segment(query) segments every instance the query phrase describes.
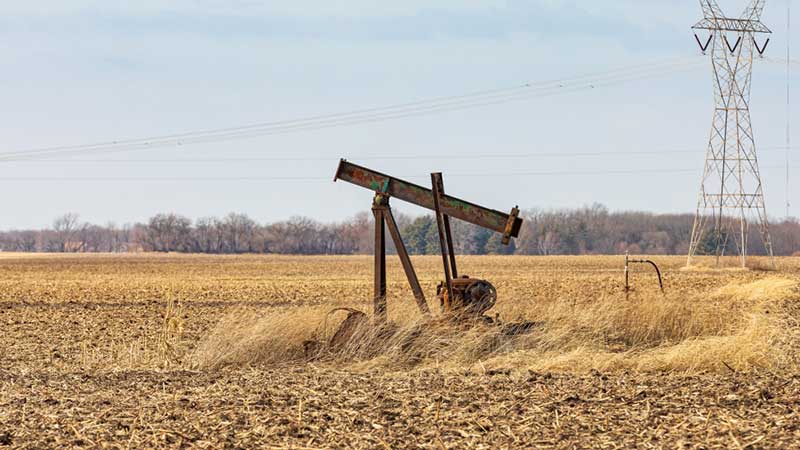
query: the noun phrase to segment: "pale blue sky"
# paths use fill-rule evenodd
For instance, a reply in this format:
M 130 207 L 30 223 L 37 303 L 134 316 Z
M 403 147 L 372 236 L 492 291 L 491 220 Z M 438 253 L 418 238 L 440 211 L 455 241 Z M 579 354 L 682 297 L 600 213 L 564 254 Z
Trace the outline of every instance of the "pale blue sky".
M 81 144 L 304 117 L 567 77 L 674 58 L 700 56 L 689 27 L 702 17 L 696 0 L 524 1 L 254 1 L 0 1 L 0 6 L 0 153 L 60 145 Z M 421 175 L 442 170 L 449 193 L 499 209 L 575 207 L 599 201 L 611 208 L 671 212 L 693 212 L 712 112 L 710 68 L 707 64 L 682 72 L 569 94 L 401 120 L 243 140 L 89 157 L 127 160 L 131 163 L 61 162 L 0 162 L 0 179 L 6 191 L 0 229 L 47 226 L 57 214 L 73 210 L 89 221 L 123 223 L 143 220 L 158 212 L 174 211 L 194 218 L 240 210 L 263 222 L 302 214 L 324 220 L 341 220 L 369 207 L 371 194 L 356 187 L 324 180 L 251 182 L 213 181 L 87 181 L 86 177 L 331 177 L 341 156 L 394 175 Z M 785 68 L 777 62 L 760 61 L 755 68 L 752 109 L 770 215 L 785 215 L 783 152 L 785 121 Z M 768 2 L 763 21 L 775 31 L 767 54 L 774 58 L 785 58 L 786 0 Z M 242 158 L 313 156 L 322 160 L 210 164 L 193 162 L 154 164 L 153 159 Z M 553 157 L 462 161 L 448 155 L 607 152 L 607 157 Z M 358 160 L 358 156 L 442 155 L 442 160 Z M 478 178 L 459 176 L 479 172 L 488 174 L 557 172 L 561 174 Z M 658 155 L 618 155 L 622 151 L 649 151 L 661 149 L 695 151 Z M 746 2 L 720 0 L 729 15 L 738 16 Z M 642 171 L 603 176 L 562 174 L 605 170 Z M 662 169 L 690 170 L 682 173 L 652 173 Z M 52 177 L 74 177 L 79 181 L 51 181 Z M 419 210 L 397 204 L 399 210 L 415 213 Z M 800 29 L 792 42 L 800 49 Z

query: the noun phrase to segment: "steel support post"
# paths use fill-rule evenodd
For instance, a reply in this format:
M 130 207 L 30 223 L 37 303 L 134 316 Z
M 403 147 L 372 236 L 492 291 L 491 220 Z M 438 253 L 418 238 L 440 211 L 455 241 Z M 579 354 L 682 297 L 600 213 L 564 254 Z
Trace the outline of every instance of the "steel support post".
M 374 280 L 374 316 L 376 321 L 381 322 L 385 322 L 387 318 L 386 285 L 386 251 L 384 207 L 378 203 L 378 196 L 376 196 L 376 202 L 373 206 L 372 210 L 375 220 Z
M 447 242 L 446 233 L 443 214 L 440 207 L 440 199 L 442 194 L 439 187 L 443 185 L 441 173 L 432 173 L 431 176 L 433 191 L 434 210 L 435 212 L 444 269 L 447 294 L 447 298 L 452 302 L 452 285 L 451 268 L 449 256 L 449 249 L 452 244 Z
M 458 274 L 455 255 L 450 223 L 450 219 L 449 215 L 442 213 L 443 220 L 446 240 L 452 276 L 453 279 L 458 278 Z M 437 176 L 437 187 L 440 197 L 445 195 L 442 176 L 440 172 Z
M 450 219 L 448 215 L 444 214 L 443 219 L 446 240 L 453 279 L 458 278 L 458 273 L 457 269 L 452 236 L 450 223 Z
M 418 307 L 423 314 L 429 314 L 430 312 L 426 299 L 413 266 L 390 207 L 387 205 L 383 212 L 385 222 L 395 245 L 399 257 L 409 283 L 415 298 Z

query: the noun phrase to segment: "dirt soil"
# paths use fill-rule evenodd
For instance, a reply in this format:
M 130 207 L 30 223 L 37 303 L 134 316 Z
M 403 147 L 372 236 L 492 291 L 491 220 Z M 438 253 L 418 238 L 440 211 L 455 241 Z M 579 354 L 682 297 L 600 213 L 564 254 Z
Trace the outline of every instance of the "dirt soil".
M 795 448 L 800 444 L 800 379 L 769 376 L 659 376 L 586 374 L 580 376 L 531 373 L 519 378 L 500 373 L 481 375 L 446 375 L 432 371 L 409 374 L 351 373 L 309 366 L 304 368 L 253 369 L 215 373 L 133 371 L 101 374 L 72 373 L 54 374 L 38 371 L 23 374 L 1 371 L 3 396 L 0 445 L 18 448 L 496 448 Z
M 431 369 L 400 371 L 338 367 L 327 364 L 239 367 L 194 372 L 183 360 L 226 311 L 244 306 L 257 311 L 285 308 L 287 304 L 326 304 L 333 299 L 359 301 L 369 297 L 371 260 L 365 257 L 340 259 L 255 257 L 31 257 L 22 255 L 0 259 L 0 449 L 89 448 L 437 448 L 800 448 L 800 376 L 765 372 L 739 373 L 729 370 L 701 374 L 608 372 L 560 373 Z M 497 283 L 501 296 L 510 292 L 565 299 L 616 291 L 622 278 L 618 258 L 520 258 L 491 274 L 499 259 L 466 258 L 466 263 Z M 662 258 L 669 290 L 722 285 L 730 277 L 746 280 L 758 279 L 762 273 L 680 272 L 681 258 Z M 178 357 L 165 363 L 159 341 L 167 298 L 180 301 L 184 330 L 174 350 Z M 390 308 L 407 290 L 399 265 L 390 270 Z M 429 292 L 436 281 L 437 260 L 419 259 L 420 276 Z M 783 260 L 783 275 L 797 277 L 800 260 Z M 648 273 L 633 277 L 638 289 L 654 288 Z M 342 275 L 318 269 L 319 264 L 335 264 Z

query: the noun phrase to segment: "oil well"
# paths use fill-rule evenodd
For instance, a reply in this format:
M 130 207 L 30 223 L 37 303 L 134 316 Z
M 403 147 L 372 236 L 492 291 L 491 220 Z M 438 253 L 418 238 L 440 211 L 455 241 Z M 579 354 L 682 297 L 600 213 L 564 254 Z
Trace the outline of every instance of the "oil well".
M 386 324 L 388 315 L 386 269 L 386 230 L 391 237 L 420 313 L 427 316 L 432 313 L 391 209 L 390 201 L 394 199 L 401 200 L 434 212 L 438 231 L 444 276 L 435 293 L 435 297 L 438 301 L 442 320 L 450 323 L 469 326 L 479 324 L 503 326 L 505 331 L 511 334 L 526 332 L 533 327 L 532 323 L 502 325 L 497 317 L 491 318 L 485 314 L 494 307 L 498 299 L 496 287 L 489 281 L 460 274 L 457 264 L 451 228 L 451 217 L 502 234 L 502 244 L 509 245 L 512 238 L 518 237 L 523 223 L 517 205 L 507 213 L 485 207 L 445 194 L 442 173 L 431 173 L 431 187 L 427 188 L 341 159 L 333 181 L 345 181 L 373 192 L 372 207 L 375 229 L 373 316 L 371 322 L 364 312 L 347 308 L 348 316 L 328 343 L 312 343 L 314 348 L 326 345 L 333 347 L 345 343 L 355 335 L 355 328 L 367 326 L 380 327 Z
M 443 314 L 459 317 L 480 317 L 495 305 L 497 298 L 496 289 L 489 281 L 459 275 L 456 260 L 450 222 L 451 217 L 503 234 L 503 244 L 508 245 L 512 237 L 518 237 L 522 224 L 518 207 L 514 207 L 509 214 L 477 205 L 445 194 L 442 173 L 431 173 L 431 189 L 345 161 L 341 159 L 334 181 L 341 180 L 374 191 L 372 210 L 375 220 L 374 317 L 376 321 L 385 321 L 387 316 L 386 287 L 386 238 L 385 229 L 388 229 L 421 313 L 426 314 L 430 312 L 425 295 L 422 289 L 391 210 L 390 200 L 394 198 L 434 211 L 438 229 L 444 273 L 444 281 L 438 288 L 436 294 Z

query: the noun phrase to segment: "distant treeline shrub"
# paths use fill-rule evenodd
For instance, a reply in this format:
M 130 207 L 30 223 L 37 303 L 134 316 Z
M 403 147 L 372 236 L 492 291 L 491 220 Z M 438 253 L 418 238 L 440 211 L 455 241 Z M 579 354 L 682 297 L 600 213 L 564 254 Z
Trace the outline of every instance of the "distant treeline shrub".
M 261 225 L 244 214 L 232 213 L 222 218 L 208 217 L 195 220 L 173 213 L 155 215 L 146 222 L 119 226 L 114 224 L 98 225 L 82 222 L 77 214 L 66 214 L 56 219 L 51 228 L 39 230 L 17 230 L 0 232 L 0 250 L 22 252 L 128 252 L 137 251 L 224 254 L 259 253 L 290 254 L 325 254 L 340 255 L 372 253 L 374 225 L 371 214 L 361 213 L 346 221 L 334 223 L 322 223 L 306 217 L 295 217 L 285 221 Z M 551 255 L 616 254 L 628 252 L 635 254 L 683 254 L 687 252 L 693 221 L 692 214 L 655 214 L 643 212 L 611 212 L 601 204 L 581 208 L 554 210 L 532 209 L 524 212 L 525 222 L 519 238 L 509 246 L 503 246 L 499 234 L 457 220 L 452 223 L 457 253 L 470 255 L 491 254 Z M 439 253 L 437 229 L 432 216 L 412 217 L 398 213 L 397 221 L 409 251 L 414 255 Z M 775 255 L 791 255 L 800 253 L 800 223 L 796 218 L 770 224 Z M 749 241 L 750 253 L 756 255 L 765 254 L 757 228 L 753 225 Z M 713 248 L 712 242 L 701 242 L 701 248 Z M 389 242 L 389 252 L 394 250 Z

